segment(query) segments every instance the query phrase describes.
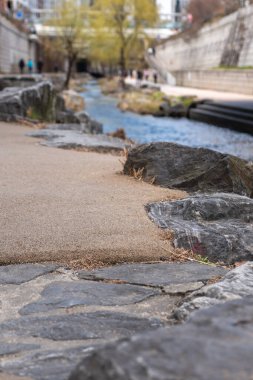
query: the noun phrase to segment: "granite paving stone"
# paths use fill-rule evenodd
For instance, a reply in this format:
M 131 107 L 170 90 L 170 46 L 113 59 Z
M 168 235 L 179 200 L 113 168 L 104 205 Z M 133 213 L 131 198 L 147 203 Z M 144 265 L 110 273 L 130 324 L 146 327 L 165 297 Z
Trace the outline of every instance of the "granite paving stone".
M 18 285 L 32 280 L 38 277 L 52 272 L 56 270 L 59 265 L 51 264 L 45 264 L 47 265 L 39 264 L 21 264 L 19 265 L 12 265 L 0 266 L 0 284 L 14 284 Z
M 165 328 L 131 337 L 96 350 L 84 358 L 69 378 L 69 380 L 168 380 L 248 380 L 253 378 L 253 343 L 252 339 L 253 327 L 253 297 L 238 300 L 232 301 L 197 312 L 189 322 L 181 326 L 175 326 L 171 328 Z
M 38 301 L 25 305 L 20 311 L 20 315 L 29 314 L 37 312 L 43 312 L 57 309 L 58 308 L 69 308 L 74 306 L 83 305 L 118 306 L 131 304 L 143 301 L 149 297 L 161 294 L 161 290 L 144 287 L 125 284 L 113 284 L 98 282 L 80 280 L 75 282 L 55 282 L 47 286 L 41 293 L 41 297 Z
M 0 340 L 0 357 L 5 355 L 16 354 L 20 352 L 22 352 L 37 349 L 41 346 L 33 344 L 24 344 L 6 343 Z
M 142 331 L 153 329 L 163 325 L 159 319 L 153 319 L 139 318 L 126 313 L 122 313 L 102 311 L 92 313 L 85 313 L 69 314 L 50 316 L 26 316 L 0 324 L 0 329 L 2 334 L 9 335 L 27 336 L 38 337 L 55 341 L 97 339 L 106 339 L 118 338 Z
M 93 279 L 98 280 L 103 279 L 124 281 L 128 283 L 135 284 L 158 287 L 162 287 L 173 284 L 182 284 L 200 282 L 206 282 L 211 279 L 218 276 L 223 276 L 227 271 L 222 267 L 218 267 L 195 263 L 156 263 L 154 264 L 127 264 L 104 268 L 92 271 L 80 271 L 78 275 L 83 279 Z

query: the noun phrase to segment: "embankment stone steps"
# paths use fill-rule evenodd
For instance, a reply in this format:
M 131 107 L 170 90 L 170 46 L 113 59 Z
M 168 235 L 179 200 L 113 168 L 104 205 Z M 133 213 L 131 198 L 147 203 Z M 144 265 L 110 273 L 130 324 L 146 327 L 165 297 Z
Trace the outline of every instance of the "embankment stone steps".
M 189 110 L 189 118 L 195 120 L 205 122 L 219 126 L 240 131 L 248 133 L 253 134 L 253 102 L 214 102 L 209 100 L 205 100 L 207 101 L 197 103 L 192 106 Z

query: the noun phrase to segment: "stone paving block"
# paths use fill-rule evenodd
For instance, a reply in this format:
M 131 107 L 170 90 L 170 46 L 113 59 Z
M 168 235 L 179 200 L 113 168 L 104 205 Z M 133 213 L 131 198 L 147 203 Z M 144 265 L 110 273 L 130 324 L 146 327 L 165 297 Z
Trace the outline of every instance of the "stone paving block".
M 111 279 L 124 281 L 128 283 L 135 284 L 158 287 L 162 287 L 173 284 L 183 284 L 197 282 L 206 282 L 211 279 L 218 276 L 223 276 L 227 272 L 224 268 L 195 263 L 158 263 L 156 264 L 127 264 L 106 268 L 104 268 L 92 271 L 80 271 L 78 275 L 80 278 L 87 279 Z
M 253 297 L 229 302 L 200 311 L 185 325 L 170 328 L 165 328 L 143 334 L 108 345 L 92 353 L 81 362 L 68 380 L 130 380 L 134 379 L 143 380 L 239 380 L 248 380 L 253 378 L 253 343 L 252 339 L 253 327 Z
M 14 265 L 0 266 L 0 284 L 13 284 L 18 285 L 32 280 L 38 277 L 52 272 L 56 270 L 59 266 L 54 264 L 45 264 L 47 265 L 39 264 L 20 264 L 18 265 Z
M 105 311 L 98 311 L 98 312 L 57 315 L 53 316 L 26 316 L 0 324 L 1 333 L 7 336 L 14 335 L 26 337 L 35 337 L 47 339 L 55 341 L 66 341 L 94 339 L 114 339 L 131 335 L 138 332 L 157 328 L 163 323 L 158 319 L 139 318 L 126 313 L 122 313 Z
M 45 312 L 61 308 L 69 308 L 74 306 L 87 305 L 114 306 L 129 305 L 143 301 L 152 296 L 161 294 L 160 290 L 125 284 L 112 284 L 100 282 L 78 280 L 74 282 L 55 282 L 47 286 L 41 293 L 41 297 L 38 301 L 26 305 L 20 310 L 20 314 L 24 315 L 39 312 Z

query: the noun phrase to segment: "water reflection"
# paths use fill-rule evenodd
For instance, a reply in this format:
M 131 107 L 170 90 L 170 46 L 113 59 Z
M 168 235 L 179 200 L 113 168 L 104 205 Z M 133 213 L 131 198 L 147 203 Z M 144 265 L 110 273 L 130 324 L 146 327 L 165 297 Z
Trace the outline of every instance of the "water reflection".
M 118 128 L 124 128 L 129 137 L 139 143 L 143 143 L 159 141 L 166 141 L 173 142 L 194 147 L 205 147 L 225 153 L 229 153 L 247 159 L 253 160 L 253 136 L 243 133 L 221 128 L 203 123 L 193 121 L 186 119 L 158 118 L 151 116 L 142 116 L 127 112 L 123 113 L 116 107 L 117 103 L 117 99 L 102 95 L 99 87 L 96 82 L 92 82 L 85 86 L 87 90 L 84 94 L 87 112 L 95 119 L 104 124 L 104 132 L 110 132 Z

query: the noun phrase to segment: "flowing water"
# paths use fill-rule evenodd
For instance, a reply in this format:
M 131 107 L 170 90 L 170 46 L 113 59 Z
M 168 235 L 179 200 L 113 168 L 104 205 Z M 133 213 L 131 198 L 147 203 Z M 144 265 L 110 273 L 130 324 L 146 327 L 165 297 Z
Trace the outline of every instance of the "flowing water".
M 87 91 L 83 94 L 86 102 L 86 109 L 90 116 L 103 124 L 105 133 L 114 131 L 119 128 L 124 128 L 128 137 L 139 143 L 145 143 L 161 141 L 171 142 L 194 147 L 204 147 L 219 151 L 223 153 L 229 153 L 249 160 L 253 160 L 253 136 L 227 129 L 203 123 L 192 121 L 185 118 L 178 119 L 170 118 L 161 118 L 150 116 L 143 116 L 128 112 L 123 113 L 117 107 L 118 100 L 109 96 L 104 96 L 101 92 L 97 82 L 91 82 L 85 86 Z

